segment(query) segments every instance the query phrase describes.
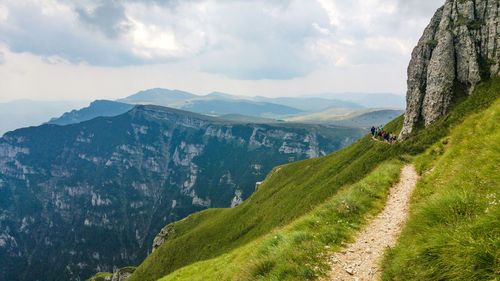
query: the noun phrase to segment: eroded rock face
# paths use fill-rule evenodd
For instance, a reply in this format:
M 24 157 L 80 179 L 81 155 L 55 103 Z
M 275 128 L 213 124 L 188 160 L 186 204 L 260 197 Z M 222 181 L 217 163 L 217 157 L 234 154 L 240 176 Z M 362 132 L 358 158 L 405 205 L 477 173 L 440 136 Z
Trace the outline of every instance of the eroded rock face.
M 112 277 L 111 280 L 112 281 L 124 281 L 132 275 L 135 270 L 135 267 L 125 267 L 127 268 L 122 268 L 115 272 Z
M 163 228 L 160 232 L 154 239 L 152 247 L 152 252 L 153 252 L 165 242 L 169 235 L 175 233 L 175 229 L 172 227 L 170 226 L 166 226 L 168 227 Z
M 498 50 L 500 43 L 500 29 L 499 20 L 500 0 L 447 0 L 444 6 L 438 10 L 425 30 L 418 44 L 413 51 L 411 60 L 408 69 L 408 80 L 407 107 L 404 124 L 400 139 L 412 132 L 418 121 L 423 121 L 426 127 L 444 115 L 454 98 L 454 86 L 461 84 L 465 87 L 467 94 L 471 94 L 478 83 L 486 77 L 499 75 L 500 54 Z

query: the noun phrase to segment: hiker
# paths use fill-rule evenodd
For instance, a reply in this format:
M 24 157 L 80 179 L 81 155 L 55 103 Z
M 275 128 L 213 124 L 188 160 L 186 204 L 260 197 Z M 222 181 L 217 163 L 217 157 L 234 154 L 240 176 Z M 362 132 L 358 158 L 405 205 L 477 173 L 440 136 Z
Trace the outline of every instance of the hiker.
M 376 126 L 371 126 L 370 130 L 372 137 L 376 140 L 382 141 L 386 143 L 393 144 L 397 141 L 397 135 L 394 133 L 383 130 L 383 125 L 375 127 Z

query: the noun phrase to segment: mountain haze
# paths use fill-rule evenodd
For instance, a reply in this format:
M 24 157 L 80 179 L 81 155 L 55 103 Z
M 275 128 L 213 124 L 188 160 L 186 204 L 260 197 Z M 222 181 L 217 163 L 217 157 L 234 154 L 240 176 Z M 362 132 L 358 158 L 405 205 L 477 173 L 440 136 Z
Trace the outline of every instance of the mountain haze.
M 57 118 L 53 118 L 47 123 L 50 124 L 65 125 L 83 122 L 98 117 L 110 117 L 119 115 L 124 113 L 133 108 L 133 105 L 113 101 L 105 100 L 96 100 L 87 107 L 78 110 L 74 110 L 65 113 L 61 116 Z
M 23 100 L 17 100 L 5 103 L 0 103 L 0 136 L 9 131 L 24 127 L 41 125 L 46 122 L 51 118 L 73 109 L 82 107 L 89 102 L 81 101 L 45 101 Z

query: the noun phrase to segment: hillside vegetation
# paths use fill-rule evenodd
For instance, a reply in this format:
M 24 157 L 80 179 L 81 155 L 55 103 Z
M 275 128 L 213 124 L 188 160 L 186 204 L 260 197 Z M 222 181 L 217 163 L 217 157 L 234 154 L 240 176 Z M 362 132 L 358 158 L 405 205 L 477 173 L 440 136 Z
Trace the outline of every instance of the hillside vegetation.
M 350 146 L 327 156 L 298 162 L 275 168 L 253 195 L 240 206 L 230 209 L 213 209 L 194 214 L 183 220 L 169 225 L 175 229 L 175 233 L 170 235 L 165 243 L 149 256 L 137 269 L 129 280 L 156 280 L 165 276 L 165 280 L 190 279 L 196 278 L 210 280 L 215 278 L 245 280 L 262 278 L 268 280 L 307 280 L 321 274 L 324 266 L 318 251 L 327 244 L 334 248 L 349 238 L 352 231 L 360 226 L 368 214 L 374 214 L 380 209 L 386 188 L 398 177 L 396 172 L 404 159 L 409 159 L 406 155 L 419 155 L 447 136 L 470 115 L 479 113 L 491 106 L 500 97 L 500 79 L 496 78 L 478 85 L 475 95 L 459 98 L 447 115 L 427 128 L 417 128 L 405 142 L 392 145 L 373 141 L 367 136 Z M 405 246 L 400 246 L 387 257 L 392 263 L 384 277 L 399 279 L 394 272 L 397 265 L 398 249 Z M 399 117 L 385 127 L 388 131 L 397 132 L 401 129 L 403 119 Z M 350 208 L 356 206 L 348 219 L 333 220 L 344 215 L 341 208 Z M 359 205 L 352 205 L 353 199 L 362 198 L 368 194 L 377 200 L 360 201 Z M 415 202 L 426 199 L 430 194 L 418 190 Z M 408 243 L 412 242 L 408 229 L 405 233 Z M 459 213 L 464 210 L 458 207 L 453 210 Z M 447 267 L 434 267 L 445 272 Z M 418 156 L 418 163 L 427 163 Z M 346 205 L 337 205 L 345 201 Z
M 402 161 L 394 160 L 384 163 L 362 180 L 355 184 L 347 186 L 306 215 L 294 221 L 285 227 L 271 232 L 238 249 L 214 259 L 193 264 L 183 268 L 161 279 L 161 281 L 186 280 L 252 280 L 256 279 L 277 280 L 310 280 L 324 273 L 328 268 L 326 262 L 328 256 L 321 254 L 327 249 L 337 249 L 353 235 L 366 220 L 367 215 L 378 212 L 383 208 L 389 186 L 398 182 Z
M 384 280 L 498 280 L 500 276 L 500 125 L 500 99 L 487 110 L 472 116 L 454 130 L 450 137 L 438 142 L 416 159 L 419 171 L 424 176 L 417 186 L 413 199 L 412 213 L 397 246 L 386 255 Z
M 372 142 L 369 138 L 364 138 L 356 145 L 328 156 L 294 163 L 276 168 L 270 173 L 265 181 L 251 197 L 238 207 L 231 209 L 212 209 L 192 215 L 184 220 L 171 224 L 175 231 L 164 244 L 149 256 L 138 268 L 130 280 L 155 280 L 181 267 L 194 262 L 218 256 L 246 244 L 278 227 L 283 226 L 314 209 L 318 205 L 337 192 L 343 185 L 355 183 L 384 160 L 383 152 L 388 144 Z

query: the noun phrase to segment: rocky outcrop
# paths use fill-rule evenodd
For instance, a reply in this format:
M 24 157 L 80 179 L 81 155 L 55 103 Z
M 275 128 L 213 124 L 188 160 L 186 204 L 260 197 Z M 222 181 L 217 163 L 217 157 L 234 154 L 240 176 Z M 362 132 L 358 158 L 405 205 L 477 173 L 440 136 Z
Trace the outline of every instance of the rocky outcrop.
M 487 77 L 499 75 L 500 53 L 497 48 L 500 44 L 500 29 L 499 20 L 500 0 L 447 0 L 443 7 L 438 10 L 425 30 L 418 44 L 413 51 L 411 60 L 408 69 L 408 80 L 407 107 L 404 124 L 400 139 L 412 132 L 416 124 L 422 121 L 426 127 L 444 115 L 455 97 L 458 88 L 465 89 L 465 94 L 472 94 L 476 85 Z
M 173 227 L 169 226 L 163 228 L 158 235 L 154 238 L 152 248 L 152 252 L 154 252 L 157 248 L 161 246 L 171 234 L 175 233 L 175 229 Z
M 111 279 L 111 281 L 124 281 L 132 275 L 136 268 L 134 267 L 126 267 L 120 269 L 114 273 Z

